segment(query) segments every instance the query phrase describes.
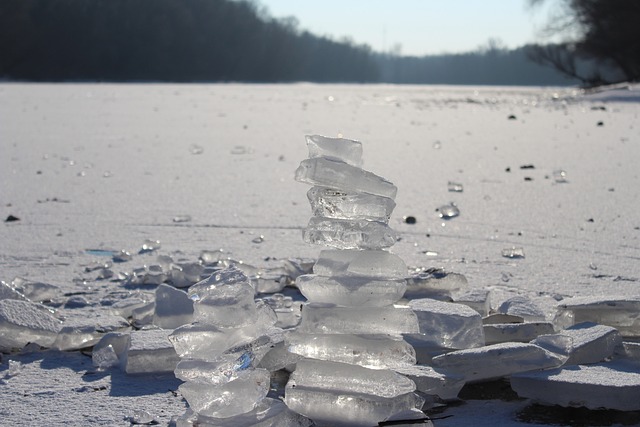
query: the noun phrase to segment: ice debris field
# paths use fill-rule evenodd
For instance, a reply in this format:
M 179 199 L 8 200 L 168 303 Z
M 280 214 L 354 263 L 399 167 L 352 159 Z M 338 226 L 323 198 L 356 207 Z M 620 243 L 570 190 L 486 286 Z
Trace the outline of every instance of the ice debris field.
M 300 238 L 310 249 L 308 256 L 266 260 L 265 266 L 255 266 L 230 256 L 224 250 L 202 250 L 196 260 L 177 253 L 164 254 L 159 240 L 145 239 L 137 251 L 86 248 L 77 290 L 20 276 L 0 282 L 0 416 L 14 424 L 135 425 L 217 426 L 536 425 L 640 425 L 640 287 L 632 275 L 618 276 L 632 291 L 594 295 L 523 291 L 507 287 L 509 273 L 502 273 L 502 285 L 475 287 L 454 267 L 409 266 L 392 248 L 405 239 L 390 226 L 399 188 L 376 172 L 363 169 L 363 143 L 351 139 L 307 135 L 308 157 L 295 169 L 295 181 L 309 185 L 307 196 L 312 215 Z M 454 201 L 434 210 L 443 225 L 462 214 Z M 522 246 L 504 246 L 500 258 L 516 263 L 526 257 Z M 556 169 L 551 178 L 557 186 L 566 184 L 567 173 Z M 399 229 L 416 226 L 416 217 L 405 214 Z M 448 180 L 449 193 L 463 193 L 463 184 Z M 190 215 L 176 215 L 174 224 L 190 223 Z M 636 264 L 627 271 L 639 272 L 640 256 L 626 261 Z M 422 256 L 436 260 L 439 253 L 424 249 Z M 262 245 L 268 238 L 257 234 L 251 244 Z M 21 220 L 14 216 L 6 218 L 6 228 Z

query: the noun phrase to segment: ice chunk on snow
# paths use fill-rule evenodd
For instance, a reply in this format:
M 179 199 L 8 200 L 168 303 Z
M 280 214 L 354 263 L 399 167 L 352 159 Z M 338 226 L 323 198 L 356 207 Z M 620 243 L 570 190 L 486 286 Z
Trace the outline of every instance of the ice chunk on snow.
M 380 278 L 404 279 L 407 275 L 407 269 L 406 265 L 402 259 L 396 255 L 385 251 L 375 250 L 322 250 L 316 263 L 313 268 L 313 272 L 318 275 L 325 276 L 342 276 L 353 275 Z
M 546 319 L 544 310 L 528 297 L 520 295 L 517 295 L 506 300 L 499 306 L 498 311 L 500 313 L 521 316 L 525 321 L 536 322 L 545 321 Z
M 457 296 L 453 301 L 457 303 L 466 305 L 470 307 L 476 311 L 482 316 L 487 316 L 490 310 L 489 291 L 484 289 L 475 289 L 463 293 Z
M 29 300 L 33 302 L 40 302 L 49 301 L 55 298 L 60 292 L 59 287 L 51 284 L 41 282 L 31 281 L 17 276 L 12 282 L 12 287 L 23 295 Z
M 629 337 L 640 337 L 640 296 L 636 297 L 618 296 L 594 296 L 592 297 L 575 297 L 562 300 L 558 305 L 555 322 L 558 327 L 565 328 L 584 322 L 592 322 L 609 326 L 617 329 L 622 336 Z
M 430 299 L 418 299 L 410 301 L 409 306 L 417 316 L 421 336 L 412 336 L 443 347 L 458 349 L 477 347 L 484 345 L 484 337 L 482 325 L 482 319 L 479 313 L 466 305 L 451 303 Z
M 394 369 L 403 365 L 410 365 L 416 363 L 416 356 L 413 348 L 399 336 L 389 335 L 383 335 L 319 334 L 308 334 L 296 332 L 288 335 L 286 341 L 290 352 L 306 357 L 311 358 L 352 364 L 375 369 L 390 368 Z
M 407 377 L 413 381 L 416 385 L 417 390 L 427 395 L 435 395 L 444 400 L 450 400 L 455 399 L 465 383 L 463 377 L 455 375 L 442 373 L 437 371 L 433 367 L 416 365 L 412 366 L 407 365 L 395 369 L 398 373 Z
M 541 335 L 552 334 L 555 332 L 553 324 L 548 322 L 528 322 L 526 323 L 499 323 L 484 325 L 485 340 L 487 345 L 508 342 L 528 342 L 536 338 Z
M 131 328 L 129 324 L 123 317 L 98 313 L 94 313 L 89 317 L 84 316 L 80 317 L 67 319 L 63 324 L 53 345 L 53 347 L 63 351 L 75 350 L 92 346 L 99 342 L 102 337 L 107 333 L 112 332 L 122 332 L 127 331 Z
M 344 162 L 353 166 L 359 167 L 362 166 L 362 142 L 341 138 L 333 138 L 317 135 L 308 135 L 305 137 L 309 152 L 309 158 L 323 157 Z
M 15 349 L 20 349 L 30 342 L 34 342 L 44 347 L 50 347 L 54 341 L 60 328 L 60 322 L 48 313 L 45 308 L 37 304 L 26 301 L 8 299 L 6 300 L 0 300 L 0 351 L 9 352 Z
M 640 411 L 640 371 L 637 365 L 620 362 L 609 362 L 600 364 L 571 366 L 547 371 L 523 373 L 511 376 L 511 386 L 521 397 L 534 399 L 543 403 L 568 407 L 585 407 L 591 409 L 611 409 L 623 411 Z
M 332 160 L 325 158 L 314 158 L 303 160 L 295 173 L 295 179 L 300 182 L 317 186 L 334 188 L 351 192 L 362 192 L 389 198 L 394 200 L 397 193 L 397 187 L 385 179 L 373 173 L 348 164 L 341 161 Z
M 154 313 L 153 324 L 164 329 L 174 329 L 182 325 L 193 322 L 193 302 L 185 292 L 165 284 L 161 284 L 156 288 L 155 295 L 155 309 Z
M 92 354 L 92 359 L 94 366 L 103 369 L 122 365 L 130 340 L 130 332 L 111 332 L 102 336 L 99 342 L 93 347 Z
M 434 357 L 432 361 L 434 367 L 463 376 L 466 382 L 474 382 L 508 376 L 516 373 L 559 367 L 565 359 L 536 345 L 528 343 L 503 343 L 472 349 L 460 350 Z
M 303 307 L 301 322 L 297 330 L 302 333 L 353 334 L 387 334 L 418 333 L 419 329 L 417 317 L 413 310 L 406 307 L 398 307 L 390 306 L 377 308 L 373 310 L 369 307 L 352 307 L 346 308 L 320 304 L 308 304 Z
M 296 284 L 301 293 L 311 302 L 318 303 L 326 303 L 349 307 L 381 307 L 393 304 L 402 298 L 406 288 L 406 281 L 402 279 L 394 279 L 378 280 L 366 277 L 329 277 L 314 275 L 301 275 L 296 280 Z
M 566 336 L 571 339 L 571 346 L 567 352 L 569 357 L 564 365 L 583 364 L 587 364 L 600 362 L 613 355 L 616 348 L 622 343 L 622 339 L 616 329 L 608 326 L 595 324 L 590 322 L 585 322 L 571 327 L 560 332 L 559 335 Z
M 299 386 L 340 392 L 368 394 L 388 398 L 392 398 L 415 391 L 416 387 L 413 381 L 391 370 L 385 369 L 370 369 L 356 365 L 327 361 L 308 359 L 302 359 L 297 364 L 295 372 L 291 376 L 287 385 L 291 388 Z
M 285 393 L 285 402 L 289 408 L 312 419 L 321 425 L 340 426 L 364 426 L 368 427 L 376 425 L 380 422 L 387 420 L 396 414 L 405 412 L 408 408 L 421 408 L 425 400 L 412 392 L 392 398 L 387 398 L 366 394 L 338 392 L 300 386 L 293 387 L 288 384 Z
M 11 286 L 7 283 L 3 281 L 0 281 L 0 300 L 8 299 L 12 299 L 26 301 L 27 299 L 22 293 L 16 290 Z
M 129 344 L 123 362 L 127 374 L 155 373 L 172 372 L 175 368 L 179 360 L 177 354 L 168 338 L 170 331 L 159 329 L 157 330 L 141 330 L 131 332 Z
M 314 186 L 307 193 L 313 216 L 341 219 L 364 219 L 388 223 L 396 204 L 391 198 L 364 193 L 341 190 L 333 188 L 321 187 Z
M 270 384 L 270 373 L 265 369 L 254 369 L 240 372 L 237 378 L 222 385 L 210 384 L 189 381 L 179 387 L 180 392 L 189 404 L 190 408 L 199 414 L 208 417 L 227 418 L 248 412 L 254 409 L 259 402 L 266 397 Z
M 309 222 L 307 227 L 303 232 L 303 240 L 308 243 L 324 245 L 340 249 L 380 249 L 387 248 L 395 244 L 397 237 L 396 233 L 386 224 L 379 222 L 363 220 L 349 220 L 335 219 L 320 217 L 312 217 Z

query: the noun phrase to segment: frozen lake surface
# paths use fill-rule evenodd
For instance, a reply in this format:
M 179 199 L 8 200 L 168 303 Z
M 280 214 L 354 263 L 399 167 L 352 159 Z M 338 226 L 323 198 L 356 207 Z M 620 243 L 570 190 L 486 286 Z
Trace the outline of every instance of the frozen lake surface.
M 289 258 L 317 258 L 321 247 L 305 244 L 301 235 L 310 215 L 305 186 L 293 180 L 294 171 L 307 155 L 304 134 L 339 135 L 364 142 L 364 166 L 398 186 L 397 205 L 389 223 L 401 239 L 391 250 L 412 267 L 438 267 L 465 275 L 472 289 L 492 289 L 496 295 L 548 297 L 640 296 L 640 132 L 638 128 L 640 89 L 636 86 L 587 94 L 570 88 L 355 85 L 221 85 L 91 84 L 40 85 L 0 83 L 0 217 L 6 220 L 0 228 L 0 279 L 8 283 L 18 277 L 59 286 L 58 301 L 81 295 L 88 304 L 74 309 L 77 316 L 91 316 L 100 309 L 98 302 L 122 285 L 99 278 L 85 267 L 123 249 L 133 253 L 131 261 L 114 264 L 114 272 L 127 272 L 154 261 L 158 253 L 193 262 L 206 249 L 258 267 Z M 7 425 L 128 425 L 136 410 L 146 411 L 162 424 L 185 411 L 183 401 L 175 392 L 180 382 L 171 376 L 135 377 L 119 371 L 95 372 L 90 358 L 78 352 L 40 352 L 2 356 L 0 414 Z M 450 407 L 437 425 L 526 425 L 527 400 L 504 401 L 493 399 Z M 137 254 L 147 239 L 162 241 L 158 251 Z M 9 359 L 23 363 L 15 375 L 9 375 Z

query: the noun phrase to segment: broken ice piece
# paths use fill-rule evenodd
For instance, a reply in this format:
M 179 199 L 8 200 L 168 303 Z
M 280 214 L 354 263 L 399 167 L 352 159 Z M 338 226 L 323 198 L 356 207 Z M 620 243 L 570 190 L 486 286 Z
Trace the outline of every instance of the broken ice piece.
M 413 338 L 420 339 L 442 347 L 457 349 L 477 347 L 484 345 L 484 337 L 482 325 L 482 319 L 479 313 L 466 305 L 451 303 L 425 298 L 410 301 L 409 306 L 417 316 L 421 336 L 412 335 Z
M 553 171 L 553 177 L 555 182 L 558 183 L 566 183 L 568 182 L 567 177 L 567 172 L 563 170 L 559 169 Z
M 526 296 L 521 295 L 517 295 L 508 299 L 501 303 L 497 310 L 500 313 L 522 317 L 525 321 L 536 322 L 545 321 L 546 317 L 545 312 L 536 303 Z
M 93 348 L 92 353 L 92 362 L 95 367 L 101 370 L 110 369 L 108 368 L 116 367 L 120 365 L 120 360 L 113 346 L 109 344 L 98 349 Z
M 146 330 L 132 331 L 130 337 L 129 345 L 125 353 L 123 363 L 125 370 L 128 374 L 159 373 L 173 372 L 179 360 L 175 350 L 168 338 L 170 331 L 166 330 L 159 329 L 155 330 Z
M 443 219 L 448 220 L 456 217 L 460 215 L 460 211 L 458 207 L 453 203 L 449 203 L 451 204 L 441 206 L 435 210 L 438 212 L 438 216 Z
M 466 382 L 476 382 L 491 379 L 495 379 L 521 372 L 546 369 L 561 366 L 565 359 L 536 345 L 527 343 L 503 343 L 470 349 L 460 350 L 434 357 L 432 361 L 434 367 L 455 373 L 464 377 Z
M 511 376 L 511 386 L 520 397 L 533 399 L 546 404 L 568 407 L 585 407 L 591 409 L 610 409 L 622 411 L 640 411 L 640 372 L 637 365 L 620 362 L 609 362 L 600 364 L 569 366 L 564 368 L 538 372 L 528 372 Z
M 64 321 L 53 345 L 53 347 L 62 351 L 76 350 L 93 346 L 100 341 L 101 337 L 107 333 L 112 332 L 123 332 L 131 329 L 129 324 L 123 317 L 108 314 L 96 313 L 92 313 L 91 316 L 86 316 L 71 318 Z
M 157 250 L 161 248 L 161 241 L 157 240 L 146 239 L 143 243 L 140 250 L 139 251 L 140 254 L 151 252 Z
M 407 275 L 407 267 L 403 260 L 398 256 L 388 252 L 378 250 L 374 251 L 370 250 L 322 250 L 316 263 L 313 268 L 313 272 L 318 275 L 325 276 L 346 276 L 353 275 L 379 278 L 398 279 L 404 279 Z
M 295 177 L 296 181 L 318 186 L 334 188 L 341 190 L 357 192 L 362 192 L 395 199 L 397 191 L 397 187 L 390 182 L 383 178 L 370 172 L 340 161 L 323 158 L 304 159 L 295 173 Z
M 343 219 L 364 219 L 388 223 L 393 210 L 396 205 L 393 199 L 386 197 L 365 193 L 340 190 L 333 188 L 320 187 L 314 186 L 307 193 L 313 216 Z
M 489 291 L 485 289 L 475 289 L 466 292 L 458 296 L 454 300 L 454 302 L 466 305 L 478 312 L 482 316 L 486 316 L 490 310 L 490 306 Z
M 404 365 L 412 365 L 416 363 L 416 356 L 413 348 L 401 338 L 395 335 L 382 335 L 373 333 L 365 335 L 335 334 L 308 334 L 298 332 L 287 335 L 286 341 L 290 352 L 310 358 L 353 364 L 375 369 L 388 368 L 394 369 Z
M 308 243 L 324 245 L 340 249 L 380 249 L 387 248 L 395 244 L 397 237 L 396 233 L 384 223 L 364 220 L 345 220 L 316 217 L 312 217 L 309 222 L 308 226 L 303 232 L 303 240 Z
M 417 390 L 427 395 L 436 395 L 443 400 L 452 400 L 456 398 L 465 383 L 463 378 L 455 375 L 442 373 L 429 366 L 413 365 L 408 365 L 393 369 L 400 374 L 405 376 L 413 381 L 416 385 Z
M 565 365 L 598 363 L 612 356 L 617 346 L 621 345 L 622 339 L 617 330 L 609 326 L 601 325 L 589 322 L 585 322 L 571 327 L 560 332 L 559 335 L 566 336 L 571 338 L 571 347 L 568 352 L 569 358 L 566 362 Z
M 353 166 L 362 167 L 362 142 L 342 138 L 333 138 L 317 135 L 308 135 L 305 137 L 309 152 L 309 158 L 323 157 L 344 162 Z
M 270 373 L 265 369 L 256 369 L 241 371 L 237 378 L 222 385 L 216 385 L 193 382 L 186 382 L 179 387 L 179 391 L 189 404 L 190 408 L 199 414 L 209 417 L 227 418 L 242 414 L 253 410 L 260 401 L 266 397 L 270 384 Z
M 18 300 L 27 301 L 27 298 L 20 292 L 14 289 L 14 288 L 4 281 L 0 281 L 0 300 L 9 299 L 13 299 Z
M 92 359 L 94 366 L 103 369 L 111 367 L 119 366 L 124 359 L 130 340 L 130 332 L 112 332 L 103 335 L 98 343 L 92 348 Z
M 367 277 L 330 277 L 314 275 L 301 275 L 296 280 L 296 285 L 300 291 L 310 302 L 319 303 L 327 303 L 347 307 L 381 307 L 393 304 L 402 298 L 406 288 L 406 279 L 374 279 Z
M 640 297 L 626 296 L 593 296 L 591 297 L 576 297 L 564 299 L 558 304 L 555 322 L 558 327 L 562 328 L 566 328 L 578 323 L 587 322 L 592 322 L 609 326 L 616 328 L 623 337 L 640 337 Z
M 416 387 L 413 381 L 389 369 L 371 369 L 355 365 L 335 362 L 309 359 L 301 359 L 297 364 L 295 372 L 291 376 L 287 386 L 291 388 L 300 386 L 340 392 L 366 394 L 387 398 L 392 398 L 415 391 Z
M 166 284 L 160 284 L 155 291 L 155 306 L 153 324 L 164 329 L 174 329 L 182 325 L 193 322 L 193 312 L 194 314 L 193 302 L 189 297 L 187 293 Z
M 529 342 L 542 335 L 555 333 L 554 328 L 552 323 L 548 322 L 528 322 L 526 323 L 486 324 L 484 326 L 485 341 L 487 345 L 508 342 Z
M 449 181 L 448 184 L 448 191 L 451 192 L 463 192 L 463 186 L 462 184 L 451 181 Z
M 523 248 L 521 247 L 512 247 L 510 248 L 506 248 L 502 250 L 502 256 L 508 258 L 523 258 L 525 257 Z
M 221 327 L 240 327 L 255 321 L 256 313 L 256 306 L 254 302 L 255 291 L 248 278 L 235 267 L 231 267 L 223 273 L 215 274 L 189 288 L 189 296 L 194 302 L 194 320 L 201 322 L 211 324 Z
M 132 257 L 131 253 L 123 249 L 117 253 L 114 254 L 112 258 L 113 262 L 114 262 L 120 263 L 129 261 L 133 258 Z
M 419 333 L 418 321 L 415 312 L 407 307 L 396 307 L 392 306 L 382 307 L 373 310 L 369 307 L 338 307 L 326 304 L 308 304 L 303 307 L 301 322 L 297 330 L 303 333 L 355 334 L 365 334 L 369 333 L 384 334 Z
M 312 419 L 321 425 L 340 426 L 359 426 L 368 427 L 376 425 L 383 421 L 387 420 L 396 414 L 403 413 L 410 408 L 421 408 L 425 400 L 412 392 L 392 398 L 386 398 L 368 394 L 338 392 L 303 386 L 295 386 L 287 384 L 285 395 L 285 402 L 289 408 Z
M 60 292 L 59 287 L 51 284 L 29 280 L 17 277 L 12 282 L 12 287 L 17 291 L 21 293 L 29 300 L 33 302 L 43 302 L 53 300 Z
M 436 268 L 432 268 L 420 272 L 408 278 L 407 285 L 407 290 L 404 297 L 407 299 L 430 298 L 449 301 L 456 295 L 463 291 L 467 290 L 469 286 L 466 278 L 463 274 L 449 272 Z
M 51 347 L 56 338 L 57 334 L 60 329 L 60 322 L 52 316 L 44 307 L 27 301 L 13 300 L 8 299 L 6 300 L 0 300 L 0 351 L 5 352 L 10 352 L 15 349 L 20 349 L 30 342 L 35 342 L 44 347 Z

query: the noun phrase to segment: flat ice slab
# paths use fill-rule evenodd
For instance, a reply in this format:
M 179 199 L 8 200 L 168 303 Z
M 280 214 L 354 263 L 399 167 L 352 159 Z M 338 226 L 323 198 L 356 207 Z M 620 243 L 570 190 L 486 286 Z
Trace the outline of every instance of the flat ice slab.
M 434 395 L 444 400 L 451 400 L 456 398 L 465 383 L 464 379 L 460 376 L 442 373 L 429 366 L 414 365 L 412 366 L 403 366 L 396 369 L 397 372 L 412 380 L 416 385 L 417 390 L 427 395 Z
M 601 364 L 572 366 L 540 372 L 529 372 L 511 376 L 511 386 L 521 397 L 530 398 L 546 404 L 570 407 L 585 407 L 591 409 L 611 409 L 625 411 L 640 411 L 640 367 L 636 364 L 617 362 L 610 362 Z
M 98 343 L 105 334 L 112 332 L 124 332 L 130 330 L 130 325 L 123 317 L 107 314 L 95 313 L 88 317 L 82 317 L 70 318 L 64 322 L 53 345 L 53 347 L 63 351 L 77 350 L 83 348 L 90 347 Z
M 481 317 L 479 313 L 466 305 L 444 302 L 428 298 L 412 300 L 408 305 L 417 316 L 422 339 L 442 347 L 457 349 L 462 349 L 482 346 L 485 343 Z
M 303 232 L 303 238 L 305 242 L 315 244 L 323 245 L 339 249 L 360 249 L 377 250 L 391 247 L 396 243 L 397 235 L 389 226 L 381 222 L 362 220 L 336 219 L 321 217 L 312 217 L 309 221 L 307 228 Z
M 178 356 L 171 343 L 167 338 L 171 330 L 156 329 L 158 330 L 141 330 L 131 332 L 129 346 L 126 351 L 124 363 L 125 371 L 129 374 L 158 373 L 173 372 L 179 360 Z
M 318 275 L 327 276 L 362 276 L 375 278 L 398 279 L 405 279 L 407 276 L 407 267 L 405 263 L 399 256 L 385 251 L 377 250 L 350 250 L 322 250 L 317 261 L 313 267 L 313 272 Z
M 318 135 L 308 135 L 305 137 L 309 153 L 309 157 L 312 158 L 322 157 L 341 161 L 356 167 L 362 167 L 362 156 L 363 152 L 362 143 L 358 141 L 342 138 L 334 138 Z
M 379 279 L 364 277 L 330 277 L 315 275 L 301 275 L 296 280 L 296 285 L 308 301 L 316 303 L 326 303 L 349 307 L 381 307 L 393 304 L 401 299 L 406 289 L 406 279 Z
M 407 307 L 398 307 L 390 306 L 373 309 L 369 307 L 351 307 L 347 308 L 318 304 L 308 304 L 303 307 L 301 323 L 298 328 L 298 332 L 316 334 L 386 334 L 419 333 L 418 321 L 415 313 Z
M 60 328 L 60 321 L 48 313 L 44 307 L 27 301 L 13 300 L 0 300 L 0 351 L 9 352 L 16 349 L 20 349 L 30 342 L 34 342 L 45 347 L 50 347 L 54 341 Z
M 509 323 L 485 324 L 483 328 L 484 330 L 486 344 L 494 344 L 508 342 L 528 342 L 536 338 L 541 335 L 552 334 L 555 332 L 553 324 L 549 322 L 528 322 L 526 323 Z
M 575 297 L 561 300 L 557 307 L 557 313 L 555 321 L 558 326 L 562 328 L 566 328 L 575 324 L 586 322 L 591 322 L 606 325 L 616 328 L 622 336 L 631 337 L 640 337 L 640 296 L 635 297 L 621 296 L 595 296 L 591 297 Z
M 553 368 L 562 365 L 565 359 L 534 344 L 522 343 L 503 343 L 472 349 L 460 350 L 434 357 L 432 361 L 434 367 L 463 376 L 466 382 L 475 382 L 503 377 L 523 372 Z
M 311 208 L 313 216 L 334 218 L 339 219 L 364 219 L 388 223 L 391 215 L 396 205 L 393 199 L 386 197 L 365 193 L 341 190 L 333 188 L 315 186 L 308 190 L 307 195 Z

